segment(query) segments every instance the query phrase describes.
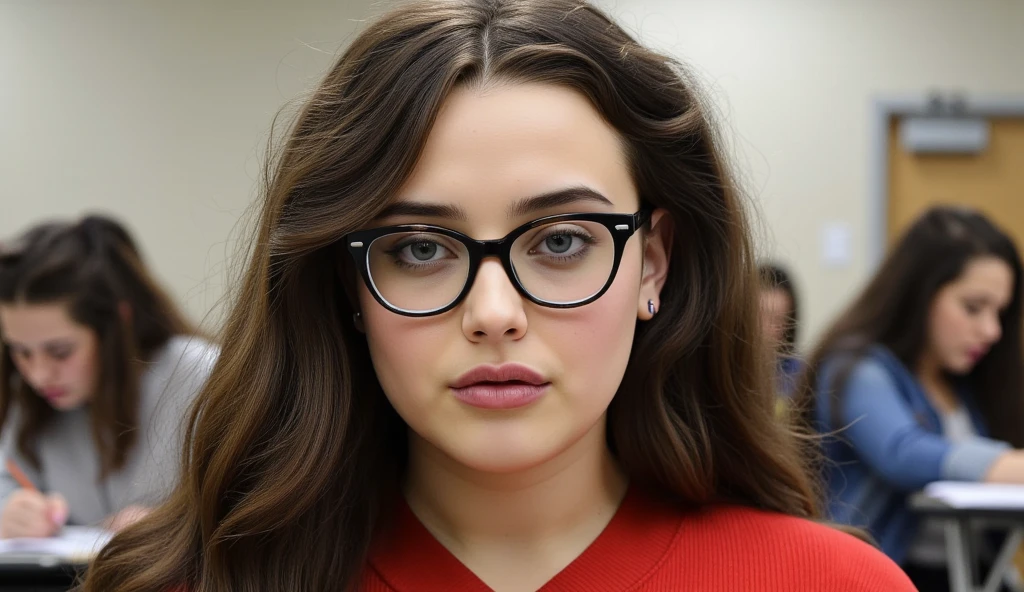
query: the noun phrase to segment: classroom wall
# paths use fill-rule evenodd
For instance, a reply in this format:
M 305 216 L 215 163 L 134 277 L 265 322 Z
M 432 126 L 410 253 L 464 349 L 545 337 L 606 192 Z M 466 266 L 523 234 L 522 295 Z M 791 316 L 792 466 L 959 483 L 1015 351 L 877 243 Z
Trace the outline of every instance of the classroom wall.
M 362 20 L 387 4 L 366 0 L 163 2 L 5 0 L 0 9 L 0 238 L 44 217 L 99 210 L 117 213 L 135 229 L 154 268 L 198 320 L 220 300 L 226 282 L 224 262 L 236 249 L 237 221 L 255 194 L 271 120 L 280 107 L 312 85 Z M 1024 94 L 1024 2 L 1013 0 L 858 0 L 597 0 L 646 41 L 693 63 L 719 105 L 735 160 L 764 219 L 760 248 L 794 267 L 805 298 L 806 336 L 815 334 L 869 274 L 868 172 L 870 100 L 874 95 L 957 88 L 975 94 Z M 850 230 L 850 262 L 828 267 L 821 262 L 821 230 L 832 223 Z
M 4 0 L 0 5 L 0 237 L 6 237 L 43 218 L 99 211 L 117 214 L 134 230 L 153 269 L 196 320 L 202 320 L 221 298 L 227 279 L 224 262 L 237 251 L 237 238 L 246 232 L 237 222 L 256 194 L 272 119 L 281 107 L 315 84 L 362 19 L 369 13 L 370 0 L 303 0 L 291 4 L 274 0 L 90 1 Z
M 646 41 L 691 63 L 707 82 L 731 136 L 736 162 L 746 175 L 747 186 L 763 214 L 766 230 L 760 241 L 762 251 L 792 265 L 805 298 L 805 345 L 864 282 L 870 271 L 869 174 L 871 99 L 881 95 L 923 94 L 933 89 L 964 91 L 970 95 L 1024 95 L 1024 2 L 1017 0 L 768 0 L 597 0 L 603 6 Z M 836 224 L 849 230 L 851 259 L 848 265 L 826 266 L 822 260 L 822 230 Z

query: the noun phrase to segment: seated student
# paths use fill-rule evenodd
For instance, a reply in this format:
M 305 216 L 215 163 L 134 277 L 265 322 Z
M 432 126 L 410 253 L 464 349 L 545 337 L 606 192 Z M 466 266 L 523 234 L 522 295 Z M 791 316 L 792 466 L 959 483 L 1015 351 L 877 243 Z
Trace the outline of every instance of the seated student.
M 1013 448 L 1024 445 L 1024 361 L 1021 348 L 1022 301 L 1021 262 L 1012 240 L 977 211 L 938 206 L 924 213 L 903 235 L 870 283 L 827 333 L 809 363 L 806 387 L 808 420 L 827 432 L 842 431 L 826 440 L 831 517 L 840 522 L 868 528 L 886 553 L 902 564 L 922 590 L 946 585 L 943 530 L 919 522 L 906 505 L 908 494 L 936 480 L 1024 482 L 1024 452 Z
M 92 216 L 74 224 L 45 224 L 32 229 L 0 252 L 0 420 L 3 458 L 0 468 L 0 537 L 51 536 L 65 524 L 102 525 L 116 530 L 139 518 L 150 506 L 160 502 L 175 480 L 182 443 L 179 429 L 187 407 L 207 375 L 217 350 L 199 337 L 149 275 L 129 234 L 114 220 Z M 19 471 L 31 482 L 19 483 Z
M 759 296 L 762 330 L 770 345 L 776 354 L 776 377 L 777 391 L 780 396 L 788 399 L 793 393 L 802 364 L 796 353 L 796 345 L 799 316 L 799 303 L 794 286 L 787 271 L 778 265 L 765 263 L 758 268 L 761 281 Z
M 815 494 L 796 441 L 774 418 L 771 379 L 762 364 L 750 238 L 741 199 L 733 189 L 700 100 L 672 61 L 638 44 L 595 7 L 572 0 L 456 0 L 407 3 L 368 28 L 344 54 L 300 114 L 269 187 L 243 289 L 227 325 L 223 355 L 197 405 L 184 480 L 167 504 L 113 540 L 88 571 L 87 590 L 294 590 L 299 591 L 674 590 L 909 591 L 911 582 L 882 553 L 848 534 L 816 522 Z

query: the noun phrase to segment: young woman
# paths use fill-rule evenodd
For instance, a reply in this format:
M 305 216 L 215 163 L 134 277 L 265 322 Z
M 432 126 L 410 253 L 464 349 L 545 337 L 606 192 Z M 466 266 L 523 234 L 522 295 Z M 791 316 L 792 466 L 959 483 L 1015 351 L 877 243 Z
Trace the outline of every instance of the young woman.
M 759 268 L 761 283 L 759 298 L 761 314 L 762 330 L 776 356 L 776 381 L 777 391 L 780 396 L 787 399 L 791 396 L 795 388 L 802 364 L 796 354 L 796 345 L 799 316 L 799 303 L 793 283 L 788 272 L 777 264 L 762 264 Z
M 634 42 L 599 10 L 573 0 L 457 0 L 408 3 L 369 27 L 342 56 L 297 119 L 270 182 L 247 276 L 227 328 L 224 351 L 195 410 L 183 482 L 169 502 L 109 545 L 87 575 L 89 590 L 592 590 L 911 590 L 908 580 L 881 553 L 851 536 L 816 523 L 815 495 L 793 440 L 774 419 L 772 388 L 758 337 L 756 275 L 741 200 L 731 184 L 701 103 L 674 63 Z
M 980 213 L 963 209 L 938 206 L 922 215 L 906 232 L 867 287 L 833 326 L 810 361 L 807 379 L 808 420 L 827 432 L 842 431 L 826 441 L 832 519 L 869 529 L 886 553 L 904 566 L 922 590 L 943 589 L 946 568 L 942 527 L 919 523 L 906 505 L 906 495 L 936 480 L 1024 482 L 1024 453 L 1013 448 L 1024 445 L 1024 361 L 1021 349 L 1022 300 L 1021 263 L 1013 242 Z
M 54 535 L 64 524 L 103 525 L 116 530 L 139 518 L 165 497 L 175 482 L 183 415 L 212 365 L 216 349 L 198 337 L 147 272 L 127 231 L 113 220 L 93 216 L 74 224 L 46 224 L 33 229 L 0 251 L 0 417 L 3 463 L 0 472 L 0 537 L 36 537 Z

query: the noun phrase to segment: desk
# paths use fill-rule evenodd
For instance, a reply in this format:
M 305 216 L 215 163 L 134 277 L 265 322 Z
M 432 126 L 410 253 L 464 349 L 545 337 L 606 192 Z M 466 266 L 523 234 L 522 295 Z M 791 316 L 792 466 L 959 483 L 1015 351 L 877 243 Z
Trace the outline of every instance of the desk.
M 49 592 L 66 591 L 70 589 L 78 577 L 84 573 L 86 565 L 82 564 L 71 564 L 58 562 L 51 557 L 46 558 L 37 556 L 1 556 L 0 561 L 0 592 Z
M 41 591 L 69 590 L 85 569 L 89 561 L 111 538 L 112 534 L 101 529 L 77 526 L 65 526 L 57 537 L 36 539 L 10 539 L 0 540 L 0 592 L 8 592 L 14 590 L 35 590 Z
M 910 508 L 923 517 L 930 517 L 943 521 L 945 526 L 947 553 L 951 592 L 996 592 L 1013 567 L 1014 554 L 1024 539 L 1024 509 L 1019 508 L 1009 509 L 954 507 L 941 500 L 929 496 L 924 493 L 917 493 L 910 497 Z M 977 560 L 971 539 L 971 525 L 982 520 L 985 525 L 997 528 L 1002 527 L 1008 531 L 1008 535 L 998 553 L 994 562 L 981 587 L 976 586 L 975 568 Z

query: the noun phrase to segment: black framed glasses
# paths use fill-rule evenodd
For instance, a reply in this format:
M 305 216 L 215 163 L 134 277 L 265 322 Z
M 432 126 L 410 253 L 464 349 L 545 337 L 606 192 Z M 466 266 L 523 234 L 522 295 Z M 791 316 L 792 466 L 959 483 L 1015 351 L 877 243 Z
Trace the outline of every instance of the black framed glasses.
M 539 305 L 555 308 L 571 308 L 585 305 L 601 297 L 614 280 L 626 243 L 650 218 L 651 209 L 644 208 L 634 214 L 616 213 L 571 213 L 543 217 L 520 226 L 501 239 L 480 241 L 453 230 L 438 226 L 419 224 L 391 226 L 353 232 L 345 236 L 344 241 L 369 290 L 381 305 L 395 313 L 416 317 L 440 314 L 458 305 L 471 289 L 480 264 L 487 257 L 498 257 L 512 283 L 523 297 Z

